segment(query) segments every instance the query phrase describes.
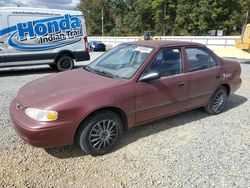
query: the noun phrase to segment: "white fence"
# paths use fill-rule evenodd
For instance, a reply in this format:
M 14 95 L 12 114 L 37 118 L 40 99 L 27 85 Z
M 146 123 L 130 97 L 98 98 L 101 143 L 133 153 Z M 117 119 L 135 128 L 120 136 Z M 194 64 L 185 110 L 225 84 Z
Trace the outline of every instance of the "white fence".
M 217 48 L 226 47 L 226 48 L 235 46 L 235 41 L 236 39 L 240 39 L 240 36 L 218 36 L 214 37 L 210 36 L 161 36 L 160 39 L 163 40 L 173 40 L 188 41 L 201 43 L 212 49 Z M 126 42 L 136 41 L 139 40 L 140 37 L 88 37 L 88 40 L 91 41 L 95 40 L 96 41 L 101 41 L 110 47 L 113 47 L 121 43 Z

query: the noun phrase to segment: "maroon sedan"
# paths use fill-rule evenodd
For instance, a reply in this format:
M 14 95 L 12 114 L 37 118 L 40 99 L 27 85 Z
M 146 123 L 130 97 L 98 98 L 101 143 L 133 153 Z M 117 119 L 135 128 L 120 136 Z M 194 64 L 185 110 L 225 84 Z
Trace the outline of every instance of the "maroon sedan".
M 209 114 L 218 114 L 223 111 L 227 97 L 238 89 L 241 84 L 241 69 L 239 63 L 232 61 L 227 61 L 217 56 L 203 45 L 189 42 L 167 41 L 139 41 L 141 42 L 124 43 L 114 48 L 100 57 L 88 66 L 74 70 L 47 76 L 29 83 L 20 89 L 17 97 L 11 102 L 10 113 L 14 128 L 24 141 L 34 146 L 41 147 L 51 147 L 69 145 L 76 141 L 82 150 L 92 155 L 98 155 L 106 153 L 113 148 L 123 131 L 141 124 L 181 112 L 200 107 L 204 107 Z

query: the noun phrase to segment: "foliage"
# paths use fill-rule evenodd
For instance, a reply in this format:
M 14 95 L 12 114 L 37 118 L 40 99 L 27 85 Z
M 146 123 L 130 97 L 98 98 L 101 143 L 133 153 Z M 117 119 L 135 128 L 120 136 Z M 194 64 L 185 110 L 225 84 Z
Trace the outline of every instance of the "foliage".
M 250 22 L 250 0 L 97 0 L 93 1 L 89 0 L 81 0 L 81 1 L 77 8 L 84 12 L 85 17 L 87 24 L 87 30 L 89 35 L 102 35 L 101 28 L 102 28 L 101 19 L 101 12 L 104 11 L 104 31 L 105 35 L 113 35 L 117 36 L 122 35 L 142 35 L 144 31 L 152 31 L 157 35 L 207 35 L 209 30 L 223 30 L 225 35 L 239 34 L 245 21 L 245 13 L 249 10 L 249 17 L 248 21 Z

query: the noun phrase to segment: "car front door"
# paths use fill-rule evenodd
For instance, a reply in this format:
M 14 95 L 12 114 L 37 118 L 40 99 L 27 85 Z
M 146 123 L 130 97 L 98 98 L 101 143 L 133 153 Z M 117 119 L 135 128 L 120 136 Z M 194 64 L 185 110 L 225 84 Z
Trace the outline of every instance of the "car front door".
M 215 57 L 213 56 L 209 50 L 203 47 L 186 47 L 186 54 L 189 72 L 187 73 L 188 79 L 188 87 L 189 89 L 188 94 L 187 109 L 206 105 L 212 96 L 213 94 L 220 85 L 222 81 L 222 77 L 219 64 Z
M 166 48 L 161 51 L 141 76 L 154 72 L 158 72 L 162 78 L 148 82 L 138 81 L 136 88 L 137 92 L 136 107 L 136 123 L 141 123 L 161 117 L 169 115 L 185 109 L 187 97 L 187 83 L 186 85 L 187 78 L 185 74 L 183 74 L 184 70 L 183 57 L 182 48 Z

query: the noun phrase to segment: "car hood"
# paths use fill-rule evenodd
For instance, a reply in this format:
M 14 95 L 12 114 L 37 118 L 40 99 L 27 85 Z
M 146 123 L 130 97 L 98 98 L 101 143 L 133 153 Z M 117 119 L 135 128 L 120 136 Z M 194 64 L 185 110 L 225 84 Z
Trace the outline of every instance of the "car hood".
M 123 82 L 125 82 L 125 80 L 110 78 L 99 75 L 92 73 L 81 68 L 77 69 L 60 73 L 49 75 L 33 81 L 27 84 L 20 89 L 18 95 L 17 100 L 25 107 L 41 107 L 45 108 L 51 106 L 53 102 L 53 104 L 61 103 L 65 101 L 71 100 L 80 96 L 85 96 L 93 93 L 99 91 L 119 85 Z

